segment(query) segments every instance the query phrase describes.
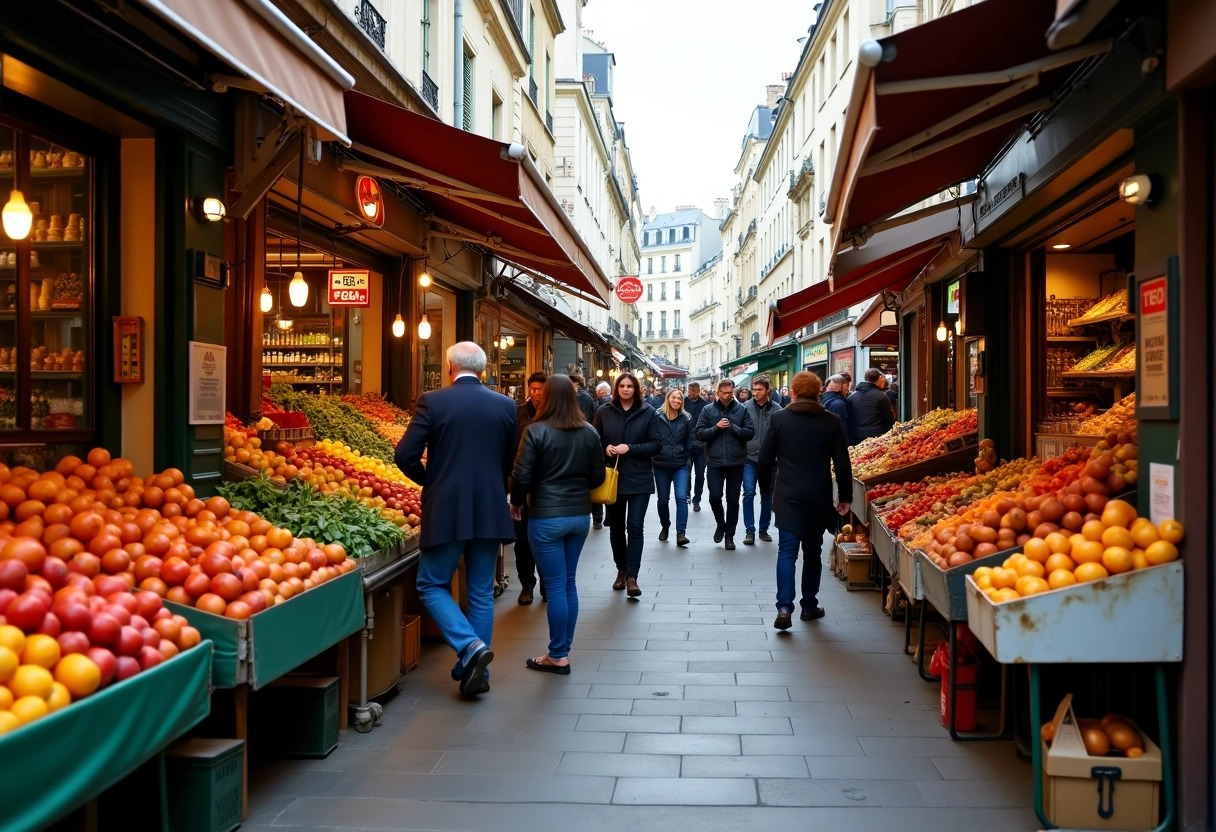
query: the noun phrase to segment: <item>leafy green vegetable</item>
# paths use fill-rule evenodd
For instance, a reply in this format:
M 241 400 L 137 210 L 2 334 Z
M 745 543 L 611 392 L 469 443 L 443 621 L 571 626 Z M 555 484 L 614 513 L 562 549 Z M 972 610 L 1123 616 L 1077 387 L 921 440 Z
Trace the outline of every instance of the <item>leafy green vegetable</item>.
M 395 452 L 393 447 L 376 429 L 372 422 L 353 406 L 334 397 L 317 395 L 294 391 L 287 385 L 274 384 L 269 394 L 281 408 L 286 410 L 303 412 L 312 426 L 316 437 L 344 443 L 364 455 L 376 458 L 388 465 L 393 464 Z
M 276 487 L 264 473 L 260 477 L 223 484 L 217 490 L 235 509 L 252 511 L 274 524 L 289 529 L 295 536 L 311 538 L 320 543 L 341 543 L 351 557 L 363 557 L 388 548 L 404 540 L 402 529 L 381 517 L 377 511 L 351 498 L 335 494 L 322 494 L 300 480 L 295 480 L 286 488 Z

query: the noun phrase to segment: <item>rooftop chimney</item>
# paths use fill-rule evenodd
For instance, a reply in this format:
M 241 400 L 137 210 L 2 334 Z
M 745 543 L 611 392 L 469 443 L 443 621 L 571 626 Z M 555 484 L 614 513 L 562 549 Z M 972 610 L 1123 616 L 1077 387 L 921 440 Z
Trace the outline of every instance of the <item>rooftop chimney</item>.
M 714 200 L 715 219 L 724 219 L 729 212 L 730 199 L 725 198 L 718 198 Z
M 785 92 L 786 86 L 782 84 L 766 85 L 766 105 L 768 109 L 776 109 L 778 100 Z

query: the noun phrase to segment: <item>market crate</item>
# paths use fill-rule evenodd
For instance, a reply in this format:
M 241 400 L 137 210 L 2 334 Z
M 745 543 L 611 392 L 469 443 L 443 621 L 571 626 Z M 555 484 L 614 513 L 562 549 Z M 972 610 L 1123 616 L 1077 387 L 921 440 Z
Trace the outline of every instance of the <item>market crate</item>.
M 340 701 L 338 677 L 287 676 L 276 681 L 251 698 L 249 726 L 252 746 L 258 754 L 289 757 L 324 758 L 338 746 L 339 738 Z
M 238 482 L 250 479 L 257 479 L 262 476 L 262 472 L 252 467 L 243 464 L 225 460 L 224 480 L 230 482 Z M 288 487 L 286 483 L 280 483 L 273 480 L 269 480 L 271 485 L 277 489 L 284 490 Z
M 256 433 L 262 441 L 262 447 L 273 450 L 274 443 L 285 441 L 293 443 L 310 442 L 315 442 L 314 431 L 312 426 L 296 428 L 283 428 L 279 427 L 267 430 L 260 430 Z
M 839 550 L 839 558 L 843 565 L 844 577 L 846 581 L 846 589 L 855 590 L 877 588 L 870 577 L 871 565 L 873 554 L 870 545 L 854 543 L 834 543 L 833 548 Z
M 245 740 L 193 738 L 175 744 L 166 751 L 166 772 L 170 828 L 176 832 L 230 832 L 242 824 L 244 752 Z
M 1175 562 L 1133 571 L 998 604 L 992 602 L 968 575 L 966 582 L 966 602 L 969 627 L 984 647 L 1001 663 L 1123 663 L 1177 662 L 1182 660 L 1183 626 L 1183 562 Z
M 878 517 L 874 515 L 870 530 L 870 539 L 872 543 L 875 556 L 891 576 L 893 580 L 897 577 L 898 563 L 896 549 L 896 539 L 894 535 Z
M 923 599 L 929 602 L 945 620 L 963 623 L 968 622 L 968 604 L 965 580 L 969 575 L 982 566 L 994 567 L 1004 562 L 1012 549 L 975 560 L 968 564 L 944 570 L 939 567 L 922 551 L 916 552 Z
M 955 437 L 946 441 L 945 446 L 948 451 L 956 451 L 964 449 L 969 449 L 978 446 L 979 442 L 978 431 Z
M 908 547 L 904 541 L 896 539 L 896 543 L 898 567 L 897 572 L 897 579 L 900 586 L 906 595 L 915 600 L 923 600 L 924 596 L 923 585 L 920 569 L 920 564 L 915 552 Z
M 369 591 L 372 607 L 371 628 L 366 637 L 366 653 L 361 642 L 365 637 L 361 631 L 349 638 L 349 673 L 351 679 L 360 680 L 366 672 L 366 694 L 369 699 L 379 696 L 396 687 L 401 675 L 402 638 L 403 630 L 401 623 L 404 591 L 403 583 L 399 582 Z M 347 694 L 353 705 L 360 698 L 359 682 L 355 682 Z
M 1095 445 L 1105 437 L 1092 435 L 1035 433 L 1036 455 L 1041 459 L 1047 459 L 1061 456 L 1070 448 L 1074 446 L 1091 447 Z
M 868 505 L 866 497 L 868 487 L 855 477 L 853 479 L 853 493 L 852 510 L 862 524 L 869 523 L 869 518 Z
M 875 474 L 858 480 L 865 488 L 871 488 L 879 484 L 908 482 L 918 480 L 932 475 L 957 472 L 967 470 L 973 470 L 975 453 L 974 449 L 970 447 L 948 452 L 912 464 L 879 474 Z
M 416 668 L 420 660 L 421 642 L 421 617 L 417 615 L 404 615 L 402 621 L 401 631 L 402 635 L 401 644 L 401 671 L 406 674 Z

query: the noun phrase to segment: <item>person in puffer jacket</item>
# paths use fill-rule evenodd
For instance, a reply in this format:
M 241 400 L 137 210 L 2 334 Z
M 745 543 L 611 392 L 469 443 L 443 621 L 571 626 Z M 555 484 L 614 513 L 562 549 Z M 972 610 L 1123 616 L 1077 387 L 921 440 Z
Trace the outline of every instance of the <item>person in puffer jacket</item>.
M 677 546 L 686 546 L 689 541 L 686 535 L 688 512 L 690 447 L 693 429 L 690 417 L 684 411 L 684 394 L 679 388 L 670 388 L 667 393 L 663 405 L 655 414 L 661 440 L 661 449 L 652 459 L 657 496 L 657 504 L 661 527 L 659 541 L 668 540 L 670 521 L 669 504 L 671 489 L 675 489 Z
M 706 444 L 707 476 L 709 499 L 717 524 L 714 536 L 715 543 L 725 540 L 725 549 L 735 550 L 734 535 L 738 522 L 739 500 L 747 454 L 747 444 L 755 432 L 748 412 L 734 397 L 734 381 L 724 378 L 718 385 L 716 400 L 704 408 L 698 421 L 695 437 Z M 725 513 L 722 502 L 724 491 L 727 503 Z

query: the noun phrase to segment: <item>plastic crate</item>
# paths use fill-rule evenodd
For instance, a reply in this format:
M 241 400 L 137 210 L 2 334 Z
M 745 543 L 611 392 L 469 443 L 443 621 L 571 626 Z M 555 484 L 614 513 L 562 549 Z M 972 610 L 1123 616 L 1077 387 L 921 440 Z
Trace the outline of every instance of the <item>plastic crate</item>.
M 212 739 L 194 738 L 173 745 L 166 752 L 166 772 L 170 828 L 177 832 L 230 832 L 242 824 L 244 741 L 237 739 Z
M 252 696 L 249 722 L 252 748 L 260 755 L 288 757 L 324 758 L 337 747 L 339 740 L 340 702 L 338 677 L 287 676 L 279 679 Z

